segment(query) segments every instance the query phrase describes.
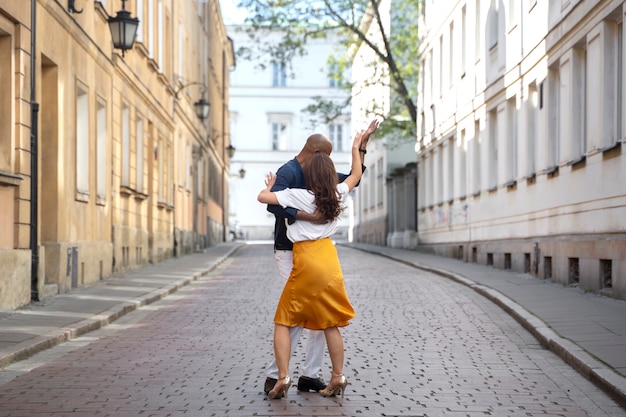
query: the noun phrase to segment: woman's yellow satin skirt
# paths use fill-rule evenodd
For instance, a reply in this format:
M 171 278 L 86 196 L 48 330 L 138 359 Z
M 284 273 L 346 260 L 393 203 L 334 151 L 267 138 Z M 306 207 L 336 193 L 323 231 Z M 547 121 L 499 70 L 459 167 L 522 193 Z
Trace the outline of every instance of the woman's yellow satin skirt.
M 296 242 L 293 247 L 293 268 L 280 298 L 274 319 L 275 323 L 291 327 L 298 326 L 314 330 L 321 330 L 331 327 L 342 327 L 348 325 L 348 321 L 356 316 L 346 293 L 341 267 L 336 249 L 330 238 L 319 239 L 321 240 Z

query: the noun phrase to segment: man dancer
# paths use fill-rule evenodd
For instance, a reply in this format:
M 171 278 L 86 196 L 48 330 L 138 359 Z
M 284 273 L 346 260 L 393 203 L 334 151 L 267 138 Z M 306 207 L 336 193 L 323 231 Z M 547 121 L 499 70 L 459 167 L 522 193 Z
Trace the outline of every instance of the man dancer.
M 267 210 L 275 215 L 274 244 L 274 251 L 280 276 L 285 283 L 289 277 L 293 264 L 293 243 L 286 237 L 287 223 L 291 224 L 296 221 L 324 222 L 323 217 L 316 211 L 313 215 L 291 208 L 284 208 L 274 205 L 268 205 Z M 332 144 L 327 137 L 321 134 L 312 134 L 307 140 L 303 148 L 297 156 L 280 167 L 276 173 L 276 182 L 271 191 L 275 192 L 287 188 L 306 188 L 303 170 L 312 156 L 321 152 L 330 156 L 332 149 Z M 304 366 L 298 381 L 298 390 L 308 392 L 312 390 L 317 392 L 325 388 L 326 384 L 320 376 L 325 348 L 325 337 L 323 331 L 308 330 L 307 341 Z M 274 358 L 268 367 L 264 390 L 266 395 L 274 386 L 278 377 L 278 368 Z M 360 152 L 362 165 L 366 151 L 365 147 L 371 134 L 375 132 L 379 124 L 378 120 L 373 120 L 370 124 L 364 135 Z M 290 333 L 292 352 L 297 344 L 304 329 L 300 327 L 291 327 Z M 345 179 L 346 174 L 339 174 L 339 183 Z

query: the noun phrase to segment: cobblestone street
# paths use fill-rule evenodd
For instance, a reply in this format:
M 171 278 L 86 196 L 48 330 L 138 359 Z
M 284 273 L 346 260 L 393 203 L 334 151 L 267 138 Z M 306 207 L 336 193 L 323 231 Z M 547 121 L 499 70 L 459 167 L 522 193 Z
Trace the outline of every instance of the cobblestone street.
M 358 316 L 342 331 L 346 350 L 344 371 L 349 380 L 345 398 L 324 398 L 316 393 L 298 393 L 295 387 L 304 349 L 298 346 L 290 368 L 294 384 L 285 400 L 268 400 L 263 393 L 265 368 L 272 355 L 273 312 L 282 289 L 270 244 L 245 245 L 210 273 L 157 302 L 138 309 L 107 326 L 0 370 L 0 417 L 77 416 L 174 416 L 515 416 L 626 416 L 626 411 L 552 352 L 545 349 L 502 309 L 474 291 L 452 281 L 391 260 L 345 247 L 338 247 L 348 294 Z M 323 377 L 329 380 L 330 362 L 327 356 Z

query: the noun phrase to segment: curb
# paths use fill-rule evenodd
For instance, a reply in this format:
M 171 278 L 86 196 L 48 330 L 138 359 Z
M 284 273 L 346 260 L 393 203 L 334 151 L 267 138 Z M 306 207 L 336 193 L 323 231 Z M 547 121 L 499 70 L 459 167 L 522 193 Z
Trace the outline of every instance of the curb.
M 472 289 L 496 304 L 511 316 L 528 331 L 546 348 L 556 354 L 578 372 L 612 397 L 622 406 L 626 408 L 626 379 L 619 375 L 611 368 L 576 344 L 553 331 L 545 322 L 505 295 L 494 289 L 477 283 L 460 274 L 402 259 L 374 250 L 348 244 L 345 246 L 365 252 L 378 255 L 415 268 L 447 278 Z
M 71 325 L 54 330 L 49 333 L 15 345 L 0 357 L 0 369 L 12 363 L 26 359 L 42 351 L 56 346 L 89 332 L 105 327 L 121 317 L 142 307 L 151 304 L 164 298 L 201 277 L 207 275 L 223 262 L 239 248 L 238 244 L 232 247 L 222 256 L 218 258 L 208 269 L 196 273 L 189 277 L 181 279 L 165 286 L 154 290 L 142 296 L 118 304 L 98 314 Z

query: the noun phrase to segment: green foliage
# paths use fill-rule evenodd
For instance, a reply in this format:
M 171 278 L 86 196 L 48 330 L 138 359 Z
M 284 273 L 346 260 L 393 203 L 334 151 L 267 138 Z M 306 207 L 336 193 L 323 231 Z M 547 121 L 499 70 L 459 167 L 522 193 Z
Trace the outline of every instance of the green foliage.
M 351 66 L 355 44 L 372 48 L 374 59 L 368 65 L 375 69 L 374 76 L 362 87 L 386 85 L 391 91 L 391 109 L 385 113 L 382 109 L 373 107 L 368 110 L 384 119 L 377 136 L 384 136 L 394 141 L 416 140 L 416 100 L 419 69 L 418 49 L 419 45 L 418 30 L 422 0 L 391 0 L 391 28 L 388 33 L 383 30 L 386 26 L 376 8 L 381 0 L 240 0 L 239 7 L 247 9 L 246 29 L 254 44 L 254 48 L 240 48 L 237 55 L 244 59 L 254 59 L 262 66 L 272 62 L 285 63 L 291 71 L 291 63 L 295 58 L 306 55 L 307 40 L 329 35 L 338 36 L 340 40 L 333 55 L 328 58 L 329 68 L 333 68 L 333 74 L 329 74 L 337 80 L 339 87 L 355 95 L 352 84 L 342 76 Z M 343 113 L 350 104 L 350 100 L 343 102 L 333 102 L 316 96 L 315 103 L 303 110 L 311 115 L 328 123 Z M 267 31 L 280 30 L 282 37 L 279 43 L 266 42 Z M 380 37 L 368 37 L 370 27 L 380 29 Z

